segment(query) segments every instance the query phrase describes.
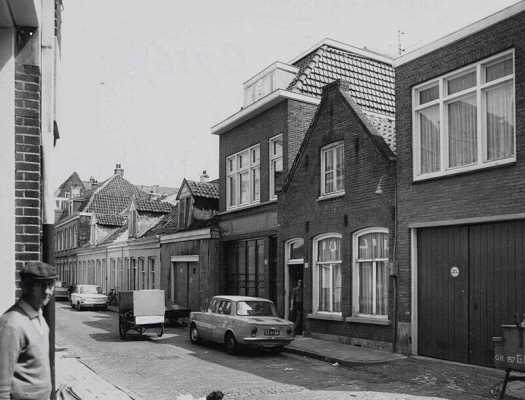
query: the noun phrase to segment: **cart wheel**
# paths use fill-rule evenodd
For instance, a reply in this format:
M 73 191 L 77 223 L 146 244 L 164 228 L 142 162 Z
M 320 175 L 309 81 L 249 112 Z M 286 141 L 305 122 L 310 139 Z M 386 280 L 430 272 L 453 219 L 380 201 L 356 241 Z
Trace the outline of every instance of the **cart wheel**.
M 162 325 L 158 328 L 157 332 L 157 336 L 159 337 L 162 337 L 164 333 L 164 324 L 160 324 Z
M 125 339 L 127 330 L 127 326 L 126 321 L 125 321 L 121 319 L 119 322 L 119 334 L 121 339 Z

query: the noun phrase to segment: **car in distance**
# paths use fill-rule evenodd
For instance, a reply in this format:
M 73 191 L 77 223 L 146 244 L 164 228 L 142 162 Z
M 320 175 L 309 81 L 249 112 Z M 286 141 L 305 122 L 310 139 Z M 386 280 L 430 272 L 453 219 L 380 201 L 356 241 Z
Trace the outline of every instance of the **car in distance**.
M 65 287 L 62 281 L 56 281 L 55 284 L 54 290 L 54 294 L 55 300 L 69 300 L 69 289 L 66 285 Z
M 294 339 L 294 327 L 293 323 L 278 317 L 273 302 L 263 298 L 240 296 L 214 296 L 205 312 L 191 312 L 189 322 L 190 328 L 189 333 L 190 341 L 194 344 L 207 340 L 224 344 L 228 353 L 233 354 L 241 347 L 269 348 L 278 353 Z
M 70 296 L 71 307 L 75 308 L 80 311 L 83 308 L 96 308 L 107 309 L 107 305 L 108 299 L 106 295 L 102 293 L 102 289 L 99 285 L 83 284 L 78 284 L 72 289 Z

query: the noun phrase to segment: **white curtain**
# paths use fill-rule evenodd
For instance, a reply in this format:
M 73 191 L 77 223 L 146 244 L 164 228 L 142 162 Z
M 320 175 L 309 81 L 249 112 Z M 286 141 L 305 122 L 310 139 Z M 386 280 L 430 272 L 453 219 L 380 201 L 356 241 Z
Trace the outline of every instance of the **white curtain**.
M 420 120 L 420 143 L 421 165 L 421 173 L 427 173 L 437 171 L 440 169 L 440 133 L 439 106 L 433 106 L 419 112 Z
M 477 160 L 477 117 L 476 96 L 472 95 L 453 102 L 447 105 L 448 113 L 449 156 L 449 166 L 453 167 L 471 164 Z
M 487 111 L 486 120 L 487 142 L 487 160 L 493 160 L 508 158 L 514 154 L 514 103 L 512 93 L 512 87 L 509 83 L 486 90 L 486 107 Z
M 372 273 L 373 263 L 371 262 L 360 262 L 359 265 L 359 312 L 363 314 L 373 314 L 373 277 Z

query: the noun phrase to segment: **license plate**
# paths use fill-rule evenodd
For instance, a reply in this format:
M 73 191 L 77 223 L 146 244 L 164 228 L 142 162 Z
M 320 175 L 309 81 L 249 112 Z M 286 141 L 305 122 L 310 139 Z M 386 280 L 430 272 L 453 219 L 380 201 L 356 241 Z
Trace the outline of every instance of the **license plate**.
M 280 330 L 276 329 L 267 329 L 263 331 L 266 336 L 276 336 L 280 335 Z

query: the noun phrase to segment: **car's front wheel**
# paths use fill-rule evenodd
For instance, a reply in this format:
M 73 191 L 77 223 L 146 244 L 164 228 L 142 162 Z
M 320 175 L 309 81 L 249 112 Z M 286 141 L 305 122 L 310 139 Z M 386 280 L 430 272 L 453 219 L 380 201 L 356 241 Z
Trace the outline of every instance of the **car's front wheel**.
M 200 334 L 196 325 L 196 324 L 192 323 L 190 327 L 189 334 L 190 342 L 193 344 L 197 344 L 201 343 L 201 339 Z
M 232 332 L 228 332 L 225 337 L 225 345 L 227 353 L 233 355 L 237 353 L 238 347 L 237 342 Z

